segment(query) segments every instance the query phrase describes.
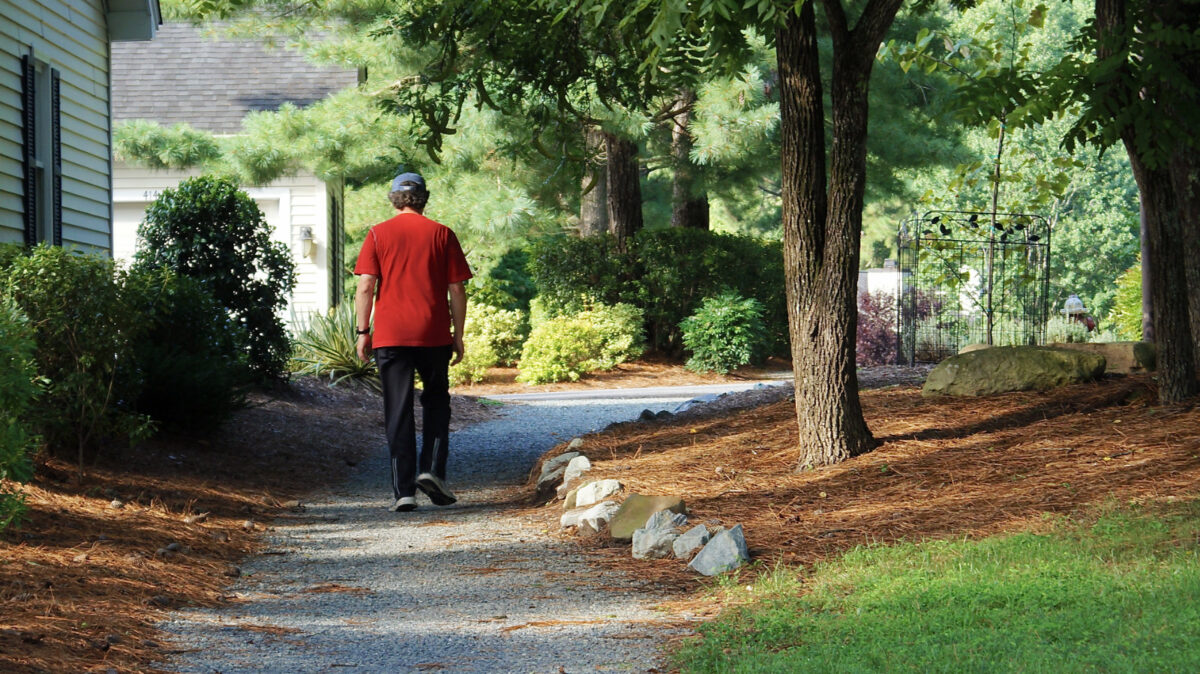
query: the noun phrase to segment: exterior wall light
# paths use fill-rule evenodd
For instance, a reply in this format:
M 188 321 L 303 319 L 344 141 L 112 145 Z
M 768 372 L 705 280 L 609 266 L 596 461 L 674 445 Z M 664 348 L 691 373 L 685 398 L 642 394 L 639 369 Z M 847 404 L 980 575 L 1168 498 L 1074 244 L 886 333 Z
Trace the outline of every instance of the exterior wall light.
M 312 227 L 300 227 L 301 253 L 304 258 L 315 259 L 317 247 Z

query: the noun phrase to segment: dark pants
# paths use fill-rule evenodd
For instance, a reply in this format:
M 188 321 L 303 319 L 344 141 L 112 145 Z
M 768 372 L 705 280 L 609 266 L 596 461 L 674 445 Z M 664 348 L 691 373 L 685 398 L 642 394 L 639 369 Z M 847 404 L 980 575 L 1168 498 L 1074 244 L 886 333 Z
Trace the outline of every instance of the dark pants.
M 451 345 L 433 347 L 383 347 L 373 350 L 383 385 L 386 433 L 391 459 L 392 484 L 395 498 L 414 496 L 416 489 L 415 481 L 419 473 L 430 472 L 445 480 L 448 451 L 449 420 L 451 415 L 448 376 L 449 361 L 452 353 Z M 423 412 L 423 441 L 418 458 L 413 410 L 414 372 L 420 375 L 424 387 L 420 400 Z

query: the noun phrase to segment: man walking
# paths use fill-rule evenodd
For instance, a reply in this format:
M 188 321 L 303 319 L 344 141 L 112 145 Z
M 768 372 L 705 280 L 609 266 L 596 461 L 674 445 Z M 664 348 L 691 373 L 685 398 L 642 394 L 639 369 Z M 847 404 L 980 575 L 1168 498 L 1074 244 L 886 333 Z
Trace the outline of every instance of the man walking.
M 392 486 L 395 500 L 391 509 L 398 512 L 416 509 L 415 493 L 418 488 L 436 505 L 451 505 L 457 499 L 445 484 L 450 414 L 448 366 L 462 361 L 466 297 L 464 284 L 472 275 L 457 238 L 449 228 L 423 216 L 429 195 L 424 179 L 416 173 L 404 173 L 394 178 L 389 198 L 399 214 L 369 229 L 353 272 L 359 276 L 355 301 L 357 320 L 357 350 L 359 358 L 367 361 L 373 349 L 383 386 L 386 432 L 391 460 Z M 423 439 L 418 455 L 413 411 L 414 371 L 422 380 Z M 374 333 L 370 328 L 374 307 Z

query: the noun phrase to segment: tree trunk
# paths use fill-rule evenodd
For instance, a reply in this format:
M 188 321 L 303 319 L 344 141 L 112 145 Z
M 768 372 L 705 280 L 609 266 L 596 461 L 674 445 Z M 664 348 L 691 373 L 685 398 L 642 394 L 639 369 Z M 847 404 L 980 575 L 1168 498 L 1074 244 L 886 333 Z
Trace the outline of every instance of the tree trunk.
M 607 186 L 609 229 L 616 240 L 618 250 L 626 251 L 626 241 L 643 227 L 639 168 L 637 158 L 637 144 L 631 141 L 606 132 L 604 136 L 605 140 L 607 160 Z
M 1164 404 L 1179 402 L 1196 392 L 1195 359 L 1188 305 L 1186 262 L 1183 243 L 1185 238 L 1171 175 L 1165 168 L 1149 169 L 1139 158 L 1132 138 L 1127 138 L 1125 143 L 1145 209 L 1150 260 L 1142 265 L 1150 269 L 1154 332 L 1157 354 L 1159 401 Z
M 865 180 L 865 144 L 868 77 L 878 41 L 865 59 L 835 52 L 833 87 L 834 117 L 834 143 L 828 196 L 825 175 L 824 110 L 813 2 L 808 2 L 777 31 L 776 41 L 780 79 L 782 190 L 785 268 L 799 435 L 798 469 L 830 465 L 871 450 L 876 444 L 863 418 L 855 368 L 856 286 L 863 191 Z
M 676 113 L 672 119 L 672 140 L 671 151 L 674 173 L 672 195 L 672 214 L 670 226 L 709 229 L 709 206 L 707 194 L 703 192 L 697 193 L 696 168 L 689 157 L 694 143 L 689 129 L 692 109 L 696 99 L 696 93 L 690 89 L 683 89 L 675 103 Z
M 1183 215 L 1169 166 L 1150 166 L 1139 153 L 1138 129 L 1131 125 L 1122 129 L 1122 137 L 1140 193 L 1145 216 L 1149 261 L 1143 260 L 1143 269 L 1149 272 L 1160 403 L 1167 404 L 1181 401 L 1197 391 L 1195 354 L 1188 305 L 1187 259 L 1184 250 L 1189 237 L 1184 231 Z M 1124 47 L 1115 45 L 1109 38 L 1122 36 L 1127 29 L 1128 9 L 1125 0 L 1096 0 L 1096 25 L 1098 33 L 1098 58 L 1105 60 Z M 1117 102 L 1145 93 L 1123 90 L 1125 78 L 1121 78 L 1115 89 L 1107 93 Z
M 1182 237 L 1182 259 L 1194 261 L 1200 260 L 1200 165 L 1192 151 L 1185 150 L 1176 154 L 1170 168 L 1174 190 L 1179 207 L 1180 230 Z M 1200 265 L 1194 262 L 1185 265 L 1185 277 L 1187 289 L 1189 319 L 1193 350 L 1193 367 L 1197 368 L 1196 374 L 1200 376 Z
M 586 149 L 588 160 L 585 166 L 581 187 L 579 232 L 581 236 L 596 236 L 608 231 L 607 173 L 604 155 L 605 149 L 605 135 L 598 129 L 592 126 L 587 126 L 584 131 Z

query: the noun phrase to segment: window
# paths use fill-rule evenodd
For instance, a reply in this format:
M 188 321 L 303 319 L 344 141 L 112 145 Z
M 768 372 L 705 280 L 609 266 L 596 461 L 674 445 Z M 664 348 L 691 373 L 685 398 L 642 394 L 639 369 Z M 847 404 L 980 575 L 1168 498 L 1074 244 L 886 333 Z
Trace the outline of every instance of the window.
M 23 194 L 25 244 L 30 245 L 45 241 L 58 245 L 62 244 L 62 197 L 60 98 L 60 80 L 58 71 L 29 54 L 22 58 Z

